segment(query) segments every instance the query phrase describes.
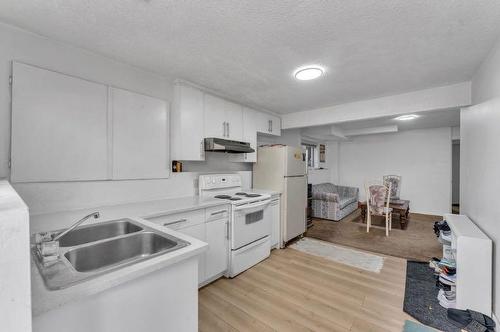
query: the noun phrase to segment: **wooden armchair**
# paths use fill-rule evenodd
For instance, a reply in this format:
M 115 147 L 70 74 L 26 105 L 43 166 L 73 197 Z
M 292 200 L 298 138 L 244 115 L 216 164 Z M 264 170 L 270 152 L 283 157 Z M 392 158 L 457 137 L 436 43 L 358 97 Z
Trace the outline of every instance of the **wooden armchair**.
M 373 215 L 385 217 L 386 236 L 389 236 L 389 233 L 392 229 L 392 208 L 389 207 L 391 196 L 391 192 L 392 186 L 390 181 L 387 187 L 384 183 L 376 182 L 372 182 L 370 183 L 366 183 L 365 185 L 367 204 L 367 232 L 371 231 L 370 230 L 371 224 L 371 216 Z

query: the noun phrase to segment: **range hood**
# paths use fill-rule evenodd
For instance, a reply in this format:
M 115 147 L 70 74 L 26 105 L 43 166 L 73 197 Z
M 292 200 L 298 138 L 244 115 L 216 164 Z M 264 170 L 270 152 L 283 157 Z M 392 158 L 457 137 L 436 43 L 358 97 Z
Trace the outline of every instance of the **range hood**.
M 230 140 L 218 138 L 205 138 L 204 142 L 205 144 L 205 151 L 217 152 L 234 153 L 251 153 L 256 151 L 250 147 L 250 143 Z

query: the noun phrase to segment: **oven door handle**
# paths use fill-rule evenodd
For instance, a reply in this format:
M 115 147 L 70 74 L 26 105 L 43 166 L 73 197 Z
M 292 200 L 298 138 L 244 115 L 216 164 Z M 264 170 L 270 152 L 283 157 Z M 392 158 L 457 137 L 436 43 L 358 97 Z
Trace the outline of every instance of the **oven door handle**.
M 263 207 L 269 204 L 270 204 L 271 200 L 266 200 L 264 201 L 260 201 L 256 203 L 248 204 L 237 206 L 234 209 L 234 211 L 239 211 L 248 209 L 252 209 L 260 207 Z

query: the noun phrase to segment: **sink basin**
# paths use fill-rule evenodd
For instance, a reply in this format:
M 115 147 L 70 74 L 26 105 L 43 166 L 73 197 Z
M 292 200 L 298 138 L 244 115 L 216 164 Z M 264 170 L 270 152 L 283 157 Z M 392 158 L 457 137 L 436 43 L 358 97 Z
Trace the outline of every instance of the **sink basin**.
M 47 288 L 51 290 L 62 289 L 81 282 L 151 258 L 159 256 L 183 248 L 191 243 L 137 221 L 130 219 L 121 219 L 112 221 L 94 224 L 75 229 L 60 239 L 60 245 L 58 249 L 58 259 L 50 265 L 44 265 L 39 258 L 36 244 L 32 242 L 31 249 L 32 255 Z
M 141 231 L 141 227 L 126 220 L 114 221 L 101 223 L 79 227 L 60 238 L 59 243 L 61 247 L 71 247 L 86 243 L 93 242 L 126 234 L 135 233 Z
M 167 251 L 177 246 L 177 242 L 151 232 L 144 232 L 125 237 L 111 240 L 71 250 L 65 253 L 65 257 L 78 272 L 85 272 L 94 271 L 102 268 L 132 261 Z

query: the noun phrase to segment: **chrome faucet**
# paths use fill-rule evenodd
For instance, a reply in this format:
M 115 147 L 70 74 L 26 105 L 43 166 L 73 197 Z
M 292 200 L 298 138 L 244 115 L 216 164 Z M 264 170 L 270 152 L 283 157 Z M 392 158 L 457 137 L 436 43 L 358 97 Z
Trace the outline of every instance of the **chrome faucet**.
M 77 227 L 82 223 L 88 219 L 92 217 L 93 217 L 96 219 L 100 217 L 100 213 L 98 212 L 94 212 L 86 216 L 74 223 L 74 224 L 64 231 L 63 231 L 60 233 L 55 237 L 54 237 L 52 241 L 56 241 Z

